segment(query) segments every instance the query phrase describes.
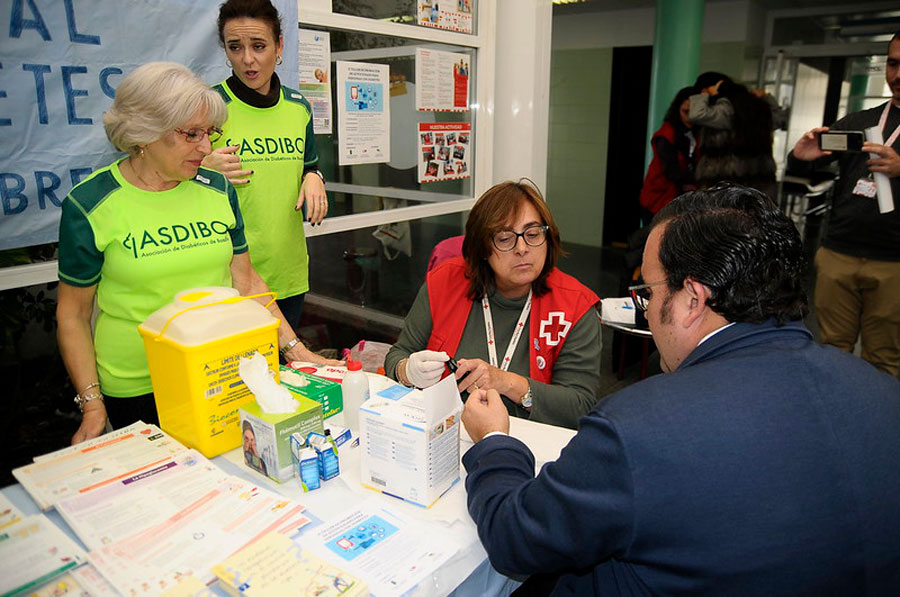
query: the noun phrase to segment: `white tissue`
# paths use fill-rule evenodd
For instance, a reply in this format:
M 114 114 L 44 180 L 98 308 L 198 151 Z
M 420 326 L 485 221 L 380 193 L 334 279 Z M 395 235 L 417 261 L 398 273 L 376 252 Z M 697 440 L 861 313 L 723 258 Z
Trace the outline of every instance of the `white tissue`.
M 274 380 L 274 373 L 269 370 L 266 359 L 257 351 L 249 358 L 241 358 L 239 364 L 239 375 L 252 393 L 263 412 L 269 414 L 290 413 L 296 411 L 299 407 L 299 402 L 295 400 L 289 390 Z

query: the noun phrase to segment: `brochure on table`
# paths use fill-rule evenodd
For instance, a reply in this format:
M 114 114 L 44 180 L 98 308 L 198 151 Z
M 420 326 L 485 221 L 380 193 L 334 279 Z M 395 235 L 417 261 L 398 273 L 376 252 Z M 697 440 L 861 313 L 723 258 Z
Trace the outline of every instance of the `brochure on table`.
M 326 31 L 309 30 L 300 28 L 299 33 L 299 90 L 311 105 L 313 117 L 314 134 L 332 134 L 332 101 L 330 80 L 331 72 L 330 41 L 330 33 Z
M 403 595 L 431 578 L 440 567 L 457 553 L 459 546 L 443 532 L 440 527 L 406 518 L 372 500 L 367 501 L 305 534 L 303 545 L 320 557 L 337 565 L 366 581 L 374 595 Z
M 49 580 L 76 567 L 85 561 L 85 552 L 43 515 L 33 515 L 25 518 L 0 532 L 0 562 L 2 566 L 0 577 L 0 594 L 9 595 L 40 587 Z
M 304 513 L 305 507 L 273 492 L 248 483 L 242 485 L 235 483 L 232 487 L 216 489 L 162 523 L 90 552 L 88 559 L 115 588 L 124 594 L 149 595 L 175 587 L 183 576 L 196 575 L 205 585 L 215 580 L 211 567 L 244 546 L 273 531 L 291 536 L 311 521 Z
M 229 594 L 255 596 L 274 595 L 292 595 L 316 597 L 362 597 L 370 594 L 365 582 L 337 566 L 321 559 L 301 547 L 289 538 L 277 533 L 270 533 L 254 543 L 242 549 L 223 562 L 213 567 L 220 584 Z
M 21 511 L 17 508 L 2 494 L 0 494 L 0 531 L 8 527 L 21 521 L 24 517 Z
M 174 455 L 187 449 L 154 425 L 140 422 L 73 446 L 36 458 L 34 463 L 13 470 L 14 475 L 42 510 L 46 511 L 63 499 L 95 490 L 125 478 L 150 470 L 168 461 Z
M 216 492 L 226 491 L 242 481 L 227 474 L 195 450 L 188 450 L 149 471 L 122 479 L 95 491 L 61 501 L 56 508 L 66 522 L 88 549 L 97 549 L 133 535 L 136 531 L 158 525 L 197 502 Z

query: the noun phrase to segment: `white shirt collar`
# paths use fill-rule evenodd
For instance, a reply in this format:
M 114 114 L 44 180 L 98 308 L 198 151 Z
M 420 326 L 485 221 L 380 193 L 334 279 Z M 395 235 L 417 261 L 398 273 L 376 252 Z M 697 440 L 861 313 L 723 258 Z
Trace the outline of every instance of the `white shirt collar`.
M 722 331 L 735 324 L 735 322 L 731 322 L 711 332 L 702 338 L 699 342 L 697 346 L 699 346 L 712 337 Z

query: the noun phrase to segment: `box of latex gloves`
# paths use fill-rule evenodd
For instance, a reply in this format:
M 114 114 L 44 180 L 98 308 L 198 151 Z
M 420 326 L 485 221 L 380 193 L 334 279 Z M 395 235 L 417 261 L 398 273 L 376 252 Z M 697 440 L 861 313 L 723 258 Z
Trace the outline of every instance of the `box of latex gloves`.
M 462 404 L 453 375 L 424 390 L 415 390 L 395 384 L 374 395 L 360 407 L 361 483 L 368 487 L 425 507 L 430 506 L 459 479 L 459 427 Z
M 304 437 L 311 432 L 323 433 L 323 417 L 321 405 L 315 401 L 295 393 L 275 381 L 264 360 L 255 360 L 257 355 L 250 359 L 241 359 L 239 370 L 241 377 L 254 395 L 255 400 L 242 406 L 239 410 L 245 464 L 280 483 L 294 478 L 294 471 L 290 441 L 291 434 L 298 433 Z

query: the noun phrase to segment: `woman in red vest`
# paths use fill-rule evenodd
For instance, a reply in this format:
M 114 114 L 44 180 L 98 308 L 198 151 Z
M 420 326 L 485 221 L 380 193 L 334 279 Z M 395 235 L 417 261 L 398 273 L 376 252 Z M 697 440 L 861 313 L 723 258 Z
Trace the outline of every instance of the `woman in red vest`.
M 562 249 L 558 229 L 540 193 L 531 183 L 509 181 L 493 186 L 475 203 L 466 223 L 463 256 L 446 261 L 427 274 L 426 280 L 406 318 L 400 337 L 385 359 L 387 373 L 405 385 L 427 388 L 449 373 L 448 361 L 454 357 L 459 390 L 466 396 L 471 389 L 496 389 L 502 396 L 511 415 L 575 429 L 578 420 L 594 406 L 599 383 L 600 327 L 595 307 L 599 299 L 590 289 L 555 267 Z
M 662 125 L 652 136 L 651 141 L 653 157 L 647 171 L 640 196 L 642 224 L 647 227 L 655 214 L 672 200 L 693 186 L 693 157 L 695 142 L 691 132 L 691 122 L 689 118 L 690 98 L 695 92 L 695 87 L 685 87 L 678 92 L 667 110 Z

